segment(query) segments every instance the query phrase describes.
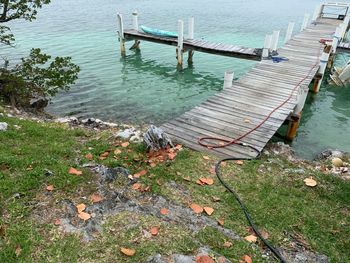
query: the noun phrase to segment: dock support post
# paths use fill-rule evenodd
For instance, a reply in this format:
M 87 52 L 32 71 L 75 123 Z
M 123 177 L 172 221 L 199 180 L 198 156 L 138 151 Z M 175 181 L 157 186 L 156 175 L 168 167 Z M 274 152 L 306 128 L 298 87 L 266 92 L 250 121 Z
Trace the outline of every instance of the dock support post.
M 177 53 L 178 66 L 182 66 L 183 62 L 183 22 L 182 20 L 178 20 L 178 40 L 176 53 Z
M 117 14 L 118 30 L 119 39 L 120 43 L 120 49 L 121 55 L 125 55 L 125 45 L 124 30 L 122 14 L 118 13 Z
M 269 57 L 270 53 L 270 51 L 269 53 L 271 45 L 272 39 L 272 35 L 266 35 L 265 38 L 264 46 L 262 54 L 262 58 L 266 58 L 265 59 Z
M 312 21 L 313 24 L 315 24 L 317 20 L 321 15 L 321 12 L 323 5 L 317 5 L 313 14 Z
M 294 22 L 289 22 L 285 38 L 285 42 L 284 40 L 285 43 L 289 41 L 291 39 L 295 24 Z
M 136 10 L 132 13 L 133 23 L 133 29 L 137 31 L 138 31 L 138 11 Z
M 296 136 L 298 127 L 299 127 L 300 122 L 302 113 L 301 112 L 297 114 L 292 114 L 289 121 L 287 135 L 286 134 L 286 139 L 290 141 L 293 141 Z
M 189 23 L 188 26 L 188 38 L 189 40 L 193 40 L 194 38 L 194 17 L 190 17 L 188 23 Z M 194 52 L 193 50 L 189 50 L 188 53 L 188 63 L 192 64 L 193 62 L 193 56 Z
M 311 14 L 307 13 L 304 15 L 304 19 L 302 24 L 300 32 L 301 31 L 302 31 L 306 29 L 308 25 L 309 21 L 310 15 Z
M 331 47 L 330 46 L 326 46 L 320 58 L 320 63 L 318 71 L 314 79 L 313 89 L 312 87 L 312 89 L 314 93 L 318 93 L 320 89 L 321 84 L 324 77 L 324 74 L 327 67 L 327 64 L 329 60 L 331 49 Z
M 229 88 L 233 87 L 232 86 L 234 76 L 234 72 L 232 71 L 226 71 L 224 77 L 224 89 Z
M 279 36 L 280 32 L 278 29 L 277 31 L 273 31 L 272 39 L 272 43 L 271 47 L 273 54 L 276 54 L 277 52 L 278 44 L 279 40 Z

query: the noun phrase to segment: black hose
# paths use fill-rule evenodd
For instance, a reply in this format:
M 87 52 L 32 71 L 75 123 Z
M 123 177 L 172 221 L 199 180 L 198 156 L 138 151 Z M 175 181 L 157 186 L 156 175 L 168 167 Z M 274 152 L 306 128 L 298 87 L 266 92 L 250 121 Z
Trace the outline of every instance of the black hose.
M 232 157 L 228 158 L 222 159 L 216 163 L 215 168 L 216 175 L 219 180 L 224 187 L 230 192 L 232 193 L 236 200 L 239 204 L 244 213 L 247 220 L 250 225 L 255 233 L 261 240 L 270 250 L 276 257 L 278 259 L 283 263 L 287 263 L 287 262 L 275 247 L 268 242 L 262 235 L 253 221 L 246 207 L 234 189 L 229 186 L 222 178 L 220 172 L 220 165 L 221 163 L 226 161 L 245 160 L 252 160 L 252 158 L 241 158 Z M 255 158 L 259 158 L 261 154 L 259 150 L 252 146 L 242 143 L 235 143 L 238 145 L 250 148 L 258 153 L 258 156 Z

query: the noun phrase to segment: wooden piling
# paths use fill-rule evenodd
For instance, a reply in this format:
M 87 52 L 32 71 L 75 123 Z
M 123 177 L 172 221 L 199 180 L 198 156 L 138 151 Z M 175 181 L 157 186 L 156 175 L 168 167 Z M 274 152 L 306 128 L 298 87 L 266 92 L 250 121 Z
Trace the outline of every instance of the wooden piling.
M 318 93 L 320 89 L 320 87 L 322 83 L 327 66 L 330 57 L 330 53 L 332 49 L 332 47 L 330 46 L 326 46 L 320 58 L 320 63 L 318 71 L 314 78 L 314 82 L 313 87 L 312 89 L 314 93 Z
M 312 23 L 315 23 L 316 22 L 318 18 L 320 18 L 322 10 L 323 5 L 317 5 L 313 14 L 312 21 Z
M 270 53 L 270 49 L 272 40 L 272 35 L 266 35 L 265 38 L 264 46 L 262 54 L 262 58 L 266 58 L 265 59 L 269 57 Z
M 272 40 L 271 48 L 272 52 L 275 52 L 273 53 L 277 52 L 278 44 L 279 40 L 279 36 L 280 32 L 278 29 L 277 31 L 273 31 Z
M 291 39 L 295 24 L 294 22 L 289 22 L 285 38 L 285 42 L 284 40 L 285 43 L 289 41 Z
M 286 135 L 286 139 L 290 141 L 294 140 L 294 139 L 296 136 L 298 128 L 299 127 L 302 113 L 301 112 L 297 114 L 291 114 L 288 126 L 287 134 Z
M 183 62 L 183 22 L 182 20 L 178 20 L 178 38 L 176 54 L 178 63 L 178 66 L 182 66 Z
M 120 45 L 120 51 L 122 55 L 125 55 L 125 41 L 124 32 L 123 19 L 122 14 L 118 13 L 117 14 L 118 29 L 118 33 Z
M 189 19 L 188 30 L 188 38 L 189 40 L 193 40 L 194 38 L 194 17 L 190 17 Z
M 234 76 L 234 72 L 232 71 L 226 71 L 224 77 L 224 89 L 227 89 L 232 87 L 233 80 Z

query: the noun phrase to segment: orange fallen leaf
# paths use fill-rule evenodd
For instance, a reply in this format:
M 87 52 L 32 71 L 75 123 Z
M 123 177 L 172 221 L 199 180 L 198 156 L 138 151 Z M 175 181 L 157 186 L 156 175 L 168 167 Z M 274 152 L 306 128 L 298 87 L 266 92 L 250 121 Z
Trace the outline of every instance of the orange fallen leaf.
M 214 182 L 215 181 L 211 178 L 200 178 L 199 180 L 203 183 L 208 185 L 212 185 Z
M 90 153 L 89 153 L 85 155 L 85 158 L 89 160 L 93 160 L 93 155 Z
M 206 184 L 204 183 L 203 183 L 200 179 L 196 181 L 197 184 L 202 186 Z
M 137 190 L 141 188 L 141 184 L 140 183 L 136 183 L 132 185 L 132 188 L 135 190 Z
M 136 252 L 134 249 L 127 248 L 123 247 L 120 248 L 121 253 L 122 253 L 127 256 L 134 256 Z
M 104 151 L 101 155 L 100 153 L 100 157 L 108 157 L 109 156 L 109 152 L 107 150 L 105 153 Z
M 129 142 L 125 142 L 120 145 L 124 148 L 125 148 L 129 146 L 131 144 Z
M 251 120 L 249 119 L 244 119 L 244 122 L 247 123 L 251 123 Z
M 246 236 L 244 239 L 249 242 L 251 243 L 255 243 L 257 241 L 257 237 L 254 235 L 248 235 L 250 236 Z
M 243 165 L 245 163 L 241 160 L 236 160 L 235 163 L 239 165 Z
M 61 224 L 61 220 L 60 219 L 56 219 L 54 223 L 55 226 L 59 226 Z
M 210 157 L 208 156 L 203 156 L 202 155 L 203 159 L 208 160 L 210 160 Z
M 209 169 L 209 172 L 212 174 L 216 174 L 215 169 L 215 167 L 213 167 Z
M 260 233 L 264 239 L 268 239 L 269 237 L 269 233 L 268 232 L 264 230 L 260 230 Z
M 209 215 L 209 216 L 213 214 L 214 210 L 213 208 L 209 207 L 205 207 L 203 208 L 207 215 Z
M 174 147 L 178 150 L 182 149 L 183 146 L 179 144 Z
M 311 177 L 309 178 L 304 179 L 305 186 L 306 185 L 310 187 L 315 187 L 317 184 L 317 182 Z
M 222 146 L 226 145 L 226 143 L 224 142 L 219 142 L 219 145 Z
M 221 218 L 217 220 L 218 224 L 221 226 L 225 225 L 224 224 L 224 220 L 225 219 Z
M 134 175 L 135 178 L 138 178 L 147 174 L 147 171 L 145 170 L 143 170 L 135 174 Z
M 21 249 L 20 245 L 16 245 L 15 253 L 16 257 L 19 257 L 21 253 L 22 249 Z
M 190 182 L 191 180 L 191 178 L 189 177 L 183 177 L 183 180 Z
M 190 208 L 197 214 L 198 214 L 202 213 L 204 209 L 199 205 L 194 203 L 190 205 Z
M 97 203 L 102 201 L 103 199 L 103 198 L 100 194 L 96 193 L 95 193 L 90 196 L 90 200 L 94 203 Z
M 159 227 L 155 226 L 157 227 L 153 227 L 150 229 L 150 233 L 154 236 L 158 235 L 159 229 Z
M 153 168 L 157 166 L 157 164 L 152 162 L 151 164 L 150 162 L 150 166 Z
M 233 244 L 230 242 L 226 241 L 225 243 L 224 241 L 223 247 L 228 248 L 232 247 Z
M 47 191 L 53 191 L 54 190 L 54 186 L 52 185 L 48 185 L 46 188 Z
M 168 156 L 169 160 L 174 160 L 177 154 L 175 153 L 168 153 Z
M 118 155 L 122 153 L 123 152 L 119 149 L 116 149 L 114 152 L 115 155 Z
M 90 214 L 85 212 L 82 212 L 78 214 L 78 217 L 85 221 L 90 219 L 91 217 L 91 215 Z
M 86 205 L 82 203 L 77 205 L 76 206 L 78 213 L 78 214 L 82 212 L 86 209 Z
M 196 263 L 214 263 L 214 261 L 210 256 L 206 255 L 198 255 L 196 258 Z
M 68 172 L 69 174 L 73 175 L 77 175 L 78 176 L 82 175 L 82 171 L 80 171 L 72 167 L 71 167 Z
M 167 215 L 169 212 L 170 211 L 166 208 L 161 208 L 160 213 L 160 214 L 165 215 Z
M 28 171 L 34 170 L 33 169 L 32 165 L 30 165 L 25 169 Z
M 213 196 L 212 197 L 213 201 L 215 202 L 219 202 L 221 199 L 219 197 Z
M 252 260 L 250 256 L 246 255 L 245 255 L 242 257 L 243 263 L 252 263 Z

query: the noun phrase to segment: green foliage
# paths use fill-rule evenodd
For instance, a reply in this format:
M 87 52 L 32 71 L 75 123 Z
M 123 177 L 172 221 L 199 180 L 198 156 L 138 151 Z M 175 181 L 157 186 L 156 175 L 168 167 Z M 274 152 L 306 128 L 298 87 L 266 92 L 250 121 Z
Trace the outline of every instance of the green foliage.
M 18 104 L 26 106 L 33 95 L 38 96 L 42 96 L 46 98 L 53 96 L 60 90 L 68 90 L 70 84 L 73 84 L 76 80 L 80 69 L 77 65 L 73 64 L 70 57 L 57 57 L 51 60 L 51 56 L 41 53 L 41 49 L 32 49 L 28 58 L 22 58 L 22 63 L 17 65 L 13 69 L 0 68 L 0 94 L 7 100 L 16 105 Z

